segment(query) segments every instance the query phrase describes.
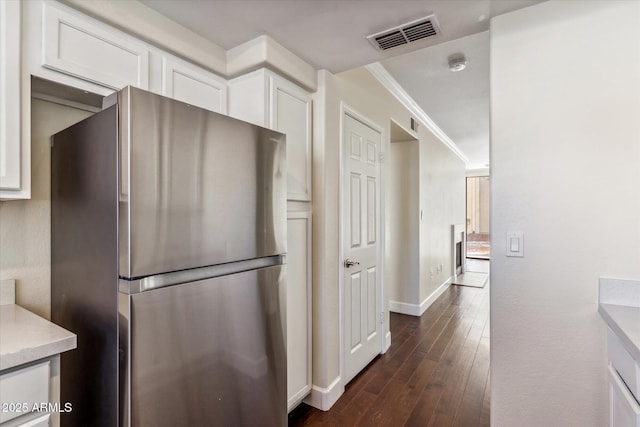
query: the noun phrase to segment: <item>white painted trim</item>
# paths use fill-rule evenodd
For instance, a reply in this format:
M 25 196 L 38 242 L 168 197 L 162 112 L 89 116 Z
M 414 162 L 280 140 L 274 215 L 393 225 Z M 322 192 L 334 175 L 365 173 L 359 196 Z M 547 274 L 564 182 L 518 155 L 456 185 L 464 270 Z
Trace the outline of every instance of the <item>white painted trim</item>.
M 261 68 L 269 68 L 277 71 L 309 91 L 315 92 L 318 87 L 316 70 L 311 66 L 267 35 L 262 35 L 226 51 L 226 74 L 228 79 Z
M 471 169 L 467 169 L 466 172 L 466 177 L 477 177 L 490 176 L 490 169 L 488 166 L 487 168 Z
M 462 223 L 458 224 L 453 224 L 451 227 L 452 231 L 451 254 L 451 270 L 452 280 L 454 280 L 458 277 L 456 270 L 457 270 L 456 263 L 456 244 L 461 241 L 462 245 L 462 252 L 461 256 L 462 258 L 460 276 L 464 273 L 466 269 L 466 245 L 467 247 L 466 238 L 466 229 L 465 224 Z
M 389 303 L 389 310 L 392 312 L 408 315 L 417 316 L 421 316 L 420 310 L 420 306 L 416 304 L 412 304 L 390 300 Z
M 391 75 L 384 67 L 381 63 L 378 62 L 364 66 L 404 107 L 408 109 L 410 113 L 414 115 L 446 146 L 462 160 L 467 164 L 469 160 L 458 147 L 435 123 Z
M 7 279 L 0 281 L 0 305 L 4 305 L 15 304 L 15 279 Z
M 408 129 L 399 122 L 401 121 L 394 119 L 396 118 L 391 117 L 390 120 L 395 125 L 404 131 L 411 138 L 407 140 L 417 140 L 419 139 L 418 134 L 414 131 L 410 129 Z M 391 141 L 391 135 L 388 136 L 390 136 L 389 141 L 391 143 L 396 142 L 400 142 L 398 141 Z M 389 130 L 390 134 L 391 130 Z
M 345 325 L 344 312 L 344 265 L 342 261 L 344 258 L 343 241 L 344 237 L 343 222 L 344 207 L 343 204 L 344 165 L 343 151 L 344 149 L 344 120 L 346 112 L 346 106 L 342 100 L 340 104 L 339 131 L 339 145 L 338 149 L 339 159 L 339 178 L 338 185 L 339 189 L 338 210 L 338 241 L 339 245 L 338 250 L 338 270 L 339 274 L 338 278 L 339 294 L 339 365 L 339 379 L 344 378 L 345 374 L 345 362 L 344 329 Z M 344 390 L 346 384 L 343 384 L 341 379 L 341 386 Z
M 444 293 L 452 282 L 452 277 L 450 277 L 441 285 L 419 305 L 389 300 L 389 310 L 397 313 L 415 316 L 421 316 L 437 299 L 440 296 Z
M 309 396 L 303 400 L 307 404 L 323 411 L 328 411 L 335 403 L 344 392 L 344 385 L 342 384 L 342 380 L 339 375 L 328 387 L 324 388 L 313 385 Z
M 385 341 L 382 353 L 384 354 L 390 348 L 391 344 L 391 333 L 389 330 L 385 335 Z

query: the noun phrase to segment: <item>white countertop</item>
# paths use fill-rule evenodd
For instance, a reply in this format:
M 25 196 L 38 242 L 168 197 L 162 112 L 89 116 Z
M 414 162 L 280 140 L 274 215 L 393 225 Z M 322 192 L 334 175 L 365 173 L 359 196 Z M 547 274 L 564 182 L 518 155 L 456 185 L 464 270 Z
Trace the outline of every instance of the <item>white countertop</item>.
M 76 335 L 57 325 L 15 304 L 0 305 L 0 371 L 60 353 L 76 348 Z
M 640 281 L 623 280 L 600 278 L 599 312 L 608 325 L 621 340 L 626 350 L 633 356 L 635 360 L 640 361 Z

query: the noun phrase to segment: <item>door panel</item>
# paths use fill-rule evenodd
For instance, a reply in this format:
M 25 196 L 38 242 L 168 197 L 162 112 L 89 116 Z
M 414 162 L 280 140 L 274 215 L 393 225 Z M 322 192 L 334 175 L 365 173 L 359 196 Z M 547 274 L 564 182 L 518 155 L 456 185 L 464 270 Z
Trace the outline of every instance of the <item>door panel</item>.
M 376 287 L 377 279 L 377 270 L 375 267 L 367 269 L 367 283 L 368 287 L 367 292 L 368 299 L 367 303 L 367 307 L 375 307 L 376 303 L 375 298 L 376 300 L 377 291 Z M 373 310 L 368 310 L 367 313 L 367 335 L 370 336 L 376 333 L 376 330 L 378 322 L 376 322 L 376 312 Z
M 350 189 L 351 197 L 351 238 L 351 248 L 359 247 L 361 243 L 361 219 L 360 204 L 361 200 L 360 193 L 360 175 L 355 173 L 351 173 L 351 185 Z
M 311 149 L 312 119 L 311 114 L 312 106 L 311 95 L 291 83 L 271 74 L 269 81 L 271 95 L 270 106 L 270 127 L 287 135 L 287 145 L 286 149 L 288 174 L 287 183 L 288 200 L 311 201 Z
M 380 216 L 379 153 L 381 145 L 381 134 L 348 115 L 345 115 L 343 133 L 345 162 L 343 176 L 348 177 L 345 181 L 343 192 L 343 222 L 345 239 L 343 250 L 345 258 L 356 262 L 350 266 L 344 265 L 344 304 L 345 373 L 346 381 L 350 380 L 380 352 L 382 347 L 382 326 L 378 318 L 382 308 L 380 297 L 380 277 L 378 273 L 379 255 Z
M 375 177 L 367 177 L 367 230 L 368 244 L 376 244 L 376 228 L 378 223 L 377 218 L 377 187 L 376 182 L 377 182 Z
M 226 81 L 212 73 L 208 72 L 188 63 L 166 55 L 163 59 L 163 95 L 212 111 L 220 113 L 226 113 L 227 96 Z
M 351 302 L 349 305 L 351 313 L 351 353 L 360 346 L 362 342 L 360 323 L 361 313 L 361 300 L 362 276 L 360 272 L 351 275 L 351 280 L 350 287 L 351 293 L 350 298 Z

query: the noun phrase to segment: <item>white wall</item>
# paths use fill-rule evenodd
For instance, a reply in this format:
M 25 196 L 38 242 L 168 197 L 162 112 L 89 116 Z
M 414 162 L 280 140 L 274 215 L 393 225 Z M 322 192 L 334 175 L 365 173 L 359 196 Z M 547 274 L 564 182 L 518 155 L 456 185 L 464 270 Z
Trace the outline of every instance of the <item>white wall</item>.
M 551 1 L 492 19 L 491 34 L 491 110 L 492 132 L 491 153 L 492 231 L 491 302 L 491 418 L 493 426 L 608 426 L 605 325 L 597 313 L 598 276 L 640 279 L 640 22 L 640 1 Z M 524 231 L 524 258 L 505 258 L 505 233 L 509 230 Z
M 50 282 L 51 262 L 50 196 L 50 136 L 90 115 L 92 113 L 32 98 L 32 199 L 26 200 L 0 202 L 0 279 L 16 279 L 16 303 L 48 319 L 50 318 Z
M 465 164 L 431 133 L 427 132 L 420 140 L 420 208 L 423 212 L 423 218 L 420 222 L 420 304 L 426 308 L 425 301 L 452 276 L 452 225 L 464 223 L 465 213 Z
M 417 305 L 420 304 L 419 285 L 419 148 L 419 142 L 415 140 L 391 143 L 387 155 L 389 172 L 386 176 L 385 208 L 387 245 L 385 265 L 385 281 L 387 294 L 390 301 Z

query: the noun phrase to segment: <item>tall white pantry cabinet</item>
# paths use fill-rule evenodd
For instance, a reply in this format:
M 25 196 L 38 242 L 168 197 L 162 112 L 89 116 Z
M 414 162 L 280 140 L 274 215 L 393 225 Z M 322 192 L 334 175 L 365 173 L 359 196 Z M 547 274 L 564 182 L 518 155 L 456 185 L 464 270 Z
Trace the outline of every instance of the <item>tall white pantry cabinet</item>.
M 129 85 L 173 98 L 187 103 L 287 133 L 288 195 L 287 324 L 288 376 L 288 409 L 295 407 L 311 390 L 311 175 L 311 94 L 269 70 L 261 69 L 229 80 L 53 0 L 35 0 L 24 2 L 14 0 L 0 1 L 0 200 L 29 199 L 31 194 L 30 176 L 31 172 L 31 96 L 43 96 L 32 92 L 31 80 L 33 76 L 104 96 Z M 57 97 L 54 102 L 66 101 Z M 82 108 L 89 106 L 70 104 Z
M 287 317 L 287 361 L 288 405 L 290 411 L 311 391 L 312 311 L 311 262 L 312 234 L 311 201 L 311 176 L 312 100 L 311 94 L 268 69 L 260 69 L 230 80 L 228 84 L 228 111 L 230 116 L 285 133 L 287 145 L 288 201 L 287 299 L 286 303 Z

